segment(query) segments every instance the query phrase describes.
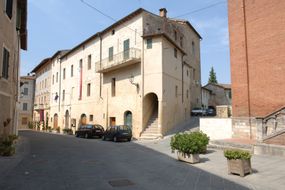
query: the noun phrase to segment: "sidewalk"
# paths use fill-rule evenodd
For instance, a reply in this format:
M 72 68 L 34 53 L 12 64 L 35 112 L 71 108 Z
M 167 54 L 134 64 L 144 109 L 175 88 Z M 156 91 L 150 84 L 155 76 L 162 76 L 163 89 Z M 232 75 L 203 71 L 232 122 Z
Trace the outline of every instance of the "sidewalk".
M 10 157 L 4 157 L 0 156 L 0 179 L 2 175 L 5 176 L 7 172 L 11 170 L 20 163 L 25 156 L 26 155 L 30 152 L 30 148 L 29 143 L 27 139 L 23 137 L 21 137 L 17 140 L 16 149 L 16 154 Z
M 250 189 L 265 190 L 278 190 L 285 189 L 285 158 L 281 157 L 265 156 L 261 156 L 253 155 L 251 162 L 252 162 L 253 174 L 244 177 L 240 177 L 235 175 L 228 175 L 227 170 L 227 161 L 223 154 L 223 150 L 213 149 L 209 149 L 208 153 L 204 155 L 200 155 L 201 161 L 200 163 L 193 165 L 194 166 L 201 169 L 214 174 L 242 185 L 246 186 Z M 171 153 L 170 142 L 170 137 L 165 139 L 152 141 L 137 141 L 138 144 L 145 146 L 149 148 L 167 155 L 171 157 L 176 158 L 176 154 Z

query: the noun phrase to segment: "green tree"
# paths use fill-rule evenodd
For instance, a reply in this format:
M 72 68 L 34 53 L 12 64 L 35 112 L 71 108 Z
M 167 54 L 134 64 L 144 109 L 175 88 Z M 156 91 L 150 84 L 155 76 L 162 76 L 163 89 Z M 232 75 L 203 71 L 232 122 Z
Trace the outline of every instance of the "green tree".
M 212 83 L 217 84 L 218 82 L 216 76 L 216 74 L 213 67 L 212 66 L 210 72 L 209 76 L 208 83 Z

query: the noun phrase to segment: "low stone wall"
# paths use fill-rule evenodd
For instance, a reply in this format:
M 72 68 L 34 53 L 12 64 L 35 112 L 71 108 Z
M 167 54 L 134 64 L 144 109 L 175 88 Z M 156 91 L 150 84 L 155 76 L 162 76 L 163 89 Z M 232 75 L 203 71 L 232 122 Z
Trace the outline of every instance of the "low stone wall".
M 232 120 L 233 138 L 250 139 L 256 140 L 260 142 L 262 141 L 262 120 L 254 118 L 244 117 L 233 117 Z
M 200 118 L 200 130 L 205 133 L 209 136 L 211 140 L 226 139 L 232 138 L 232 119 L 230 118 Z

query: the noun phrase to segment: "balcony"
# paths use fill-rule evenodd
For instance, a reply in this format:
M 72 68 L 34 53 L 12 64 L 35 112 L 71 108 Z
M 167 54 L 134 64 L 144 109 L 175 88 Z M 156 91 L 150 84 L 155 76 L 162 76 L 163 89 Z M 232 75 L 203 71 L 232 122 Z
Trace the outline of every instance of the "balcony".
M 50 107 L 46 104 L 45 105 L 43 104 L 34 104 L 34 109 L 35 111 L 47 109 Z
M 104 73 L 108 72 L 137 63 L 141 61 L 141 52 L 139 49 L 131 48 L 129 50 L 125 51 L 119 53 L 104 59 L 101 62 L 101 66 L 99 61 L 96 64 L 96 72 L 100 73 Z

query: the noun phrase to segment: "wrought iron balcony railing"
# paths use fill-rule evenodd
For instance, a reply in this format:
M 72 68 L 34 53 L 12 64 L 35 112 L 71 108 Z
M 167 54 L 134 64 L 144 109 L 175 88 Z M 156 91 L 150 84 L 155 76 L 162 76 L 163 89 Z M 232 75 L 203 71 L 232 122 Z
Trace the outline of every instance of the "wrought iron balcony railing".
M 123 67 L 140 62 L 141 60 L 141 52 L 139 49 L 131 48 L 127 50 L 106 58 L 101 61 L 101 65 L 100 62 L 98 62 L 96 64 L 96 72 L 103 73 L 118 69 L 119 68 Z

